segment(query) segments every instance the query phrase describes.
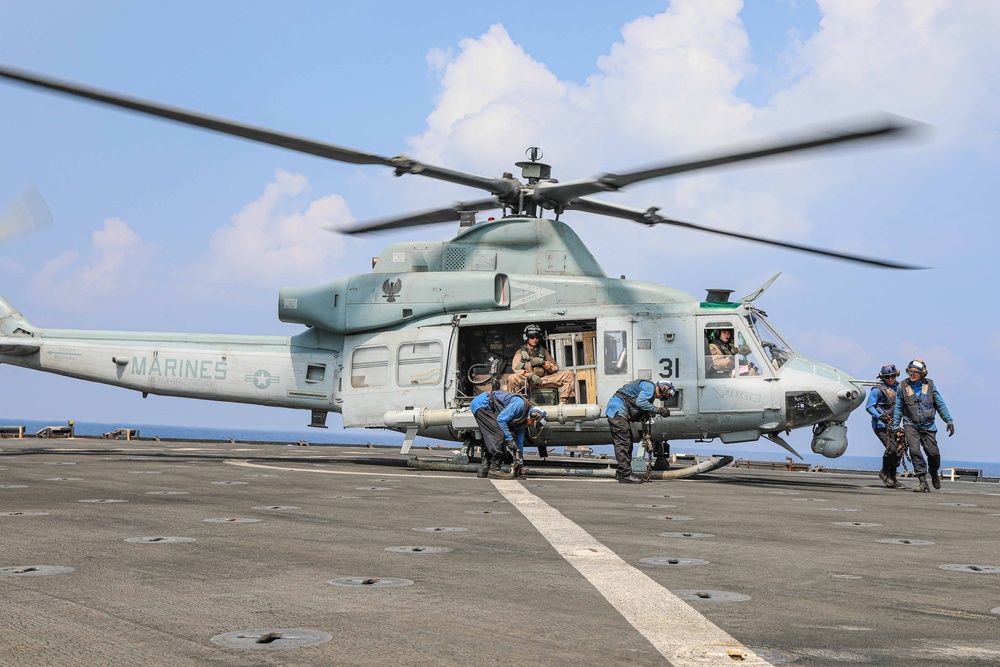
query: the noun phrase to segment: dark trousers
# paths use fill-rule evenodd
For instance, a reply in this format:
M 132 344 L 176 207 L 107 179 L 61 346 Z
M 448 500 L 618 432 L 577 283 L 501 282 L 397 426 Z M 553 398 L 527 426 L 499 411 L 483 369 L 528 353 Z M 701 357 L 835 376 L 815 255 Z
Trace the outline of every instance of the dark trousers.
M 884 447 L 884 451 L 882 459 L 882 473 L 886 475 L 890 480 L 896 481 L 896 474 L 900 461 L 898 454 L 896 443 L 894 438 L 890 438 L 890 428 L 875 429 L 876 435 Z
M 617 469 L 616 473 L 618 478 L 629 477 L 632 473 L 631 463 L 633 443 L 630 423 L 624 416 L 608 417 L 611 434 L 613 439 L 614 451 L 617 464 Z
M 925 475 L 930 468 L 936 475 L 940 467 L 941 458 L 936 439 L 936 432 L 917 428 L 910 424 L 903 426 L 907 447 L 909 451 L 915 474 L 919 476 Z M 927 456 L 926 462 L 921 451 L 922 446 Z
M 484 407 L 474 412 L 474 417 L 480 429 L 483 440 L 485 453 L 491 457 L 495 456 L 502 455 L 505 449 L 505 436 L 497 421 L 497 415 L 487 408 Z

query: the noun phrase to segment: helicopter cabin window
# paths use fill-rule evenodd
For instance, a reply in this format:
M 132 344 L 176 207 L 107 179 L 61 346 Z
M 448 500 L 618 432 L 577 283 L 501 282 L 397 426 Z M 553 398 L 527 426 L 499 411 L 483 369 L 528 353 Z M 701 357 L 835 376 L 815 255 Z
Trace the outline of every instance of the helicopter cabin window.
M 383 387 L 387 382 L 388 378 L 389 353 L 388 346 L 372 346 L 355 349 L 352 356 L 351 373 L 351 387 L 358 388 Z
M 437 341 L 406 343 L 400 346 L 397 357 L 397 384 L 401 387 L 417 385 L 437 385 L 442 379 L 442 344 Z
M 606 375 L 621 375 L 627 373 L 628 369 L 627 350 L 627 331 L 606 331 L 604 334 L 604 371 Z
M 756 358 L 741 332 L 735 328 L 731 322 L 712 322 L 705 327 L 705 348 L 704 365 L 706 378 L 722 378 L 751 377 L 761 375 L 760 367 L 757 363 Z

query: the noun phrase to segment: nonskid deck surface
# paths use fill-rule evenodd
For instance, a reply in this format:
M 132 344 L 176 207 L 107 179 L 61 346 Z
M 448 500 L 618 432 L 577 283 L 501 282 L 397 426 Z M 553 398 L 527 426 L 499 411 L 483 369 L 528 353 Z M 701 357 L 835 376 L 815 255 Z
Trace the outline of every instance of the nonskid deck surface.
M 595 478 L 476 479 L 473 474 L 414 470 L 393 450 L 344 447 L 30 439 L 0 441 L 0 622 L 5 665 L 50 665 L 611 664 L 657 665 L 760 664 L 994 665 L 1000 663 L 1000 484 L 944 481 L 943 490 L 926 494 L 888 490 L 870 475 L 722 469 L 697 478 L 626 485 Z

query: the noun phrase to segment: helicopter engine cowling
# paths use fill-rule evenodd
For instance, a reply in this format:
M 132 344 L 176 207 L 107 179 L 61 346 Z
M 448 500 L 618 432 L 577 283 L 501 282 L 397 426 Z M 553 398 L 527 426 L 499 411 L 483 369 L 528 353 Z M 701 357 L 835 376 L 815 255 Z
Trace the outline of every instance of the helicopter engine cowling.
M 841 421 L 827 421 L 813 425 L 813 438 L 811 444 L 812 451 L 828 458 L 836 458 L 844 454 L 848 446 L 847 435 L 847 425 Z
M 507 275 L 501 272 L 439 272 L 378 273 L 354 275 L 316 287 L 282 287 L 279 293 L 278 313 L 280 321 L 317 327 L 337 333 L 347 334 L 389 327 L 419 318 L 447 313 L 502 309 L 510 306 L 510 289 Z

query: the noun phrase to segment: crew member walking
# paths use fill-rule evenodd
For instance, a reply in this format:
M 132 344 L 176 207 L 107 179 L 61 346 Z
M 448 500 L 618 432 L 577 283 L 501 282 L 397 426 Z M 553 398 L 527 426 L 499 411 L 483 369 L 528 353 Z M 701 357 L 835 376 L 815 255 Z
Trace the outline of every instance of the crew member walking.
M 895 440 L 891 428 L 896 403 L 898 368 L 893 364 L 887 364 L 882 366 L 878 375 L 879 383 L 873 386 L 870 391 L 866 405 L 866 410 L 872 417 L 871 427 L 884 448 L 882 466 L 879 477 L 887 488 L 906 488 L 896 480 L 897 469 L 900 461 Z
M 653 382 L 645 380 L 635 380 L 621 387 L 608 402 L 606 413 L 612 435 L 617 466 L 616 476 L 619 483 L 643 483 L 644 479 L 633 474 L 631 466 L 633 445 L 631 423 L 645 421 L 655 414 L 664 417 L 670 416 L 669 409 L 664 406 L 657 408 L 651 403 L 655 399 L 666 400 L 674 394 L 674 388 L 671 382 Z
M 931 380 L 927 377 L 927 367 L 922 360 L 914 359 L 907 366 L 908 379 L 903 381 L 897 393 L 893 419 L 893 428 L 897 430 L 902 422 L 905 439 L 919 484 L 914 488 L 914 492 L 929 492 L 925 474 L 930 471 L 932 484 L 936 490 L 941 488 L 939 473 L 941 458 L 936 439 L 937 428 L 935 422 L 935 413 L 939 414 L 946 423 L 949 437 L 954 434 L 954 422 L 943 399 Z M 926 462 L 921 452 L 921 446 L 928 456 Z

